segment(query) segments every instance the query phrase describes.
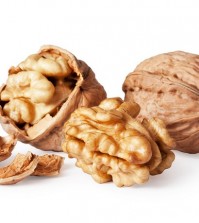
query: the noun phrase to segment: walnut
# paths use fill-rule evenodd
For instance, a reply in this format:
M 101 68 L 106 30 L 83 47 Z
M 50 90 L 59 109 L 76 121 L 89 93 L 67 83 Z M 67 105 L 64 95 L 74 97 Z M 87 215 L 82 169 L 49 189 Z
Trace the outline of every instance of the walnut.
M 199 56 L 191 53 L 177 51 L 175 52 L 165 53 L 150 58 L 140 63 L 133 72 L 128 75 L 123 85 L 123 89 L 125 93 L 125 101 L 136 101 L 142 108 L 138 117 L 142 119 L 145 117 L 158 117 L 164 121 L 169 133 L 176 142 L 176 149 L 184 152 L 193 153 L 199 153 L 199 83 Z
M 109 98 L 104 100 L 97 106 L 89 108 L 82 107 L 75 110 L 64 126 L 65 139 L 62 145 L 63 151 L 67 152 L 69 157 L 77 159 L 76 165 L 82 168 L 84 172 L 89 174 L 99 183 L 107 182 L 112 180 L 118 186 L 130 186 L 136 183 L 138 184 L 145 183 L 149 178 L 150 174 L 157 174 L 162 172 L 166 169 L 170 167 L 174 159 L 174 154 L 170 149 L 174 147 L 175 143 L 168 133 L 163 122 L 156 118 L 149 120 L 145 119 L 141 124 L 136 118 L 140 109 L 139 105 L 133 102 L 124 102 L 119 98 Z
M 25 178 L 31 175 L 40 176 L 53 176 L 58 174 L 63 162 L 63 157 L 58 156 L 54 155 L 49 155 L 39 156 L 35 155 L 30 152 L 29 151 L 26 155 L 22 154 L 18 154 L 10 165 L 6 166 L 7 167 L 0 168 L 0 184 L 3 185 L 15 184 L 19 182 Z
M 17 142 L 17 137 L 14 135 L 9 135 L 5 137 L 1 137 L 0 135 L 0 162 L 10 157 L 13 149 Z
M 76 57 L 66 50 L 53 46 L 43 46 L 39 52 L 28 57 L 16 67 L 10 67 L 7 82 L 0 90 L 0 121 L 4 130 L 10 134 L 16 134 L 19 140 L 25 143 L 29 143 L 39 149 L 48 150 L 61 151 L 62 129 L 63 124 L 69 117 L 71 113 L 77 108 L 83 106 L 87 107 L 96 105 L 102 100 L 107 97 L 103 87 L 98 83 L 92 70 L 87 64 L 80 60 L 76 59 Z

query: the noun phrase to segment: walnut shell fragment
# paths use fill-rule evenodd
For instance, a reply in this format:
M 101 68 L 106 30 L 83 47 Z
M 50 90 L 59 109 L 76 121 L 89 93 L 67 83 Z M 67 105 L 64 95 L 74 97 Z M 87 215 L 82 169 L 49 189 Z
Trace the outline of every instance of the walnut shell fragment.
M 17 142 L 17 137 L 14 135 L 9 135 L 5 137 L 1 137 L 0 135 L 0 162 L 10 157 L 13 149 Z
M 60 156 L 54 155 L 49 155 L 39 156 L 35 155 L 30 152 L 29 151 L 26 155 L 22 154 L 17 154 L 17 155 L 11 164 L 5 167 L 1 168 L 0 169 L 0 185 L 6 185 L 15 184 L 21 181 L 25 178 L 31 175 L 38 176 L 54 176 L 58 174 L 63 163 L 64 158 Z
M 38 162 L 37 166 L 34 171 L 32 175 L 37 176 L 55 176 L 59 174 L 64 161 L 64 158 L 60 156 L 52 154 L 51 155 L 47 154 L 46 155 L 40 156 L 38 156 Z
M 96 79 L 94 73 L 86 63 L 78 59 L 72 54 L 66 50 L 55 46 L 48 45 L 42 47 L 38 53 L 31 55 L 22 62 L 16 67 L 10 67 L 7 83 L 1 88 L 0 95 L 0 122 L 5 131 L 11 134 L 17 134 L 18 138 L 21 142 L 28 143 L 37 148 L 44 150 L 48 150 L 61 151 L 62 129 L 63 124 L 69 117 L 71 113 L 77 108 L 83 106 L 88 107 L 96 105 L 106 97 L 106 92 Z
M 19 182 L 25 178 L 31 175 L 34 171 L 38 163 L 38 159 L 37 156 L 32 154 L 33 153 L 28 152 L 26 155 L 22 154 L 18 154 L 10 165 L 2 168 L 0 168 L 0 184 L 2 185 L 6 185 L 15 184 Z
M 153 175 L 158 174 L 170 167 L 174 159 L 174 153 L 169 150 L 175 146 L 173 139 L 169 135 L 164 124 L 161 120 L 155 118 L 150 120 L 146 120 L 142 123 L 135 119 L 138 114 L 140 109 L 139 105 L 133 102 L 124 102 L 119 98 L 109 98 L 104 100 L 97 106 L 89 108 L 82 107 L 75 110 L 64 126 L 65 140 L 62 145 L 63 151 L 67 152 L 69 157 L 77 159 L 76 165 L 84 170 L 83 171 L 91 175 L 96 182 L 101 183 L 112 181 L 118 186 L 130 186 L 134 184 L 140 184 L 145 183 L 149 178 L 149 174 Z
M 199 153 L 199 55 L 189 53 L 180 51 L 176 51 L 174 52 L 166 53 L 155 56 L 145 60 L 138 65 L 133 72 L 128 75 L 125 80 L 123 86 L 123 90 L 125 93 L 125 101 L 135 101 L 142 107 L 139 117 L 140 119 L 154 117 L 158 117 L 164 121 L 167 127 L 168 131 L 172 138 L 174 138 L 176 142 L 176 149 L 184 152 L 193 153 Z

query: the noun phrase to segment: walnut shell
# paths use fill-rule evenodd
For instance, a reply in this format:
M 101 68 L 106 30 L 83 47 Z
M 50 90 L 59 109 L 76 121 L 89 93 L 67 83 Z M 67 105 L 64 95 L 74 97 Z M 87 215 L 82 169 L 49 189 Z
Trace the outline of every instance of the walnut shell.
M 31 175 L 34 171 L 38 164 L 38 160 L 37 156 L 31 153 L 32 152 L 27 152 L 27 154 L 17 154 L 17 155 L 10 165 L 6 166 L 7 167 L 0 168 L 0 185 L 8 185 L 15 184 L 21 181 L 25 178 Z
M 29 152 L 25 153 L 27 154 L 22 154 L 18 153 L 12 162 L 7 166 L 0 168 L 0 185 L 8 185 L 15 184 L 21 181 L 25 178 L 32 175 L 33 176 L 54 176 L 58 175 L 62 166 L 64 159 L 63 157 L 56 155 L 49 155 L 47 154 L 42 156 L 38 156 Z
M 75 83 L 69 95 L 66 100 L 61 103 L 56 109 L 55 114 L 47 114 L 41 121 L 34 125 L 33 124 L 34 128 L 31 133 L 31 138 L 27 133 L 27 128 L 31 129 L 25 125 L 22 126 L 14 121 L 4 113 L 3 106 L 5 105 L 5 101 L 0 100 L 0 121 L 3 128 L 7 133 L 12 134 L 17 134 L 20 141 L 24 143 L 28 143 L 37 148 L 44 150 L 62 151 L 61 147 L 62 135 L 62 127 L 65 122 L 69 117 L 71 113 L 77 108 L 83 106 L 88 107 L 96 105 L 100 103 L 106 97 L 106 93 L 103 87 L 99 83 L 96 79 L 94 73 L 91 69 L 86 63 L 82 61 L 77 59 L 73 54 L 61 48 L 54 46 L 50 45 L 42 46 L 38 54 L 46 55 L 57 55 L 67 60 L 68 64 L 66 68 L 61 64 L 63 69 L 67 69 L 75 75 Z M 22 70 L 20 64 L 16 67 L 12 67 L 9 71 L 9 76 L 14 75 Z M 7 88 L 5 84 L 0 90 L 0 95 L 5 88 Z M 51 80 L 53 74 L 49 74 L 52 76 L 48 79 Z M 59 78 L 63 78 L 62 76 L 58 77 Z M 62 96 L 60 93 L 60 97 Z
M 176 149 L 188 153 L 199 153 L 199 72 L 199 55 L 189 53 L 180 51 L 172 52 L 158 55 L 143 61 L 138 65 L 134 71 L 127 76 L 123 84 L 123 90 L 125 93 L 125 100 L 135 100 L 142 108 L 138 118 L 149 117 L 153 116 L 158 117 L 164 121 L 170 134 L 176 141 Z

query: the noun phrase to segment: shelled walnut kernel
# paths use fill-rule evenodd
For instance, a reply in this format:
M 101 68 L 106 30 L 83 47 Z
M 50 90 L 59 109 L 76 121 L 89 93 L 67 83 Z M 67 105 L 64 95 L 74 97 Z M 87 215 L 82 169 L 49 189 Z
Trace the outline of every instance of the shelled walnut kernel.
M 64 128 L 65 139 L 62 145 L 63 151 L 67 152 L 69 157 L 77 159 L 76 165 L 92 176 L 97 183 L 104 183 L 112 180 L 118 186 L 130 186 L 134 184 L 141 184 L 146 182 L 149 178 L 150 173 L 153 175 L 161 173 L 166 169 L 170 167 L 174 159 L 174 154 L 170 149 L 174 147 L 175 143 L 168 133 L 163 122 L 156 118 L 149 120 L 146 119 L 143 123 L 141 123 L 135 119 L 140 110 L 139 105 L 133 102 L 124 102 L 119 98 L 109 98 L 101 102 L 99 106 L 88 108 L 83 107 L 75 110 L 72 114 L 69 120 L 65 123 Z

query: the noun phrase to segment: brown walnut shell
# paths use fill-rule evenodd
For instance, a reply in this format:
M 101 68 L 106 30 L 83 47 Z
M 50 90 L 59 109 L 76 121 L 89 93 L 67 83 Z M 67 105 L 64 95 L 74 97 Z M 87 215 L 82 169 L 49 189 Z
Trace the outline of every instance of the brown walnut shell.
M 104 89 L 96 79 L 94 73 L 91 69 L 86 63 L 82 61 L 77 59 L 73 54 L 61 48 L 55 46 L 49 45 L 42 46 L 38 54 L 44 53 L 54 53 L 61 56 L 67 60 L 69 66 L 76 78 L 76 83 L 74 87 L 66 100 L 57 109 L 56 114 L 52 116 L 48 115 L 44 121 L 44 124 L 41 123 L 38 127 L 38 132 L 42 129 L 41 133 L 39 132 L 36 137 L 31 137 L 27 135 L 26 131 L 14 122 L 11 118 L 4 114 L 3 109 L 5 102 L 0 101 L 0 121 L 3 128 L 7 133 L 12 134 L 17 134 L 20 141 L 24 143 L 28 143 L 37 148 L 44 150 L 62 151 L 61 145 L 62 137 L 62 127 L 65 122 L 69 117 L 72 112 L 77 108 L 83 106 L 88 107 L 98 105 L 102 100 L 106 98 L 106 93 Z M 15 68 L 11 68 L 9 76 L 14 72 L 20 71 L 20 67 L 18 66 Z M 1 88 L 0 94 L 4 88 L 5 90 L 6 85 Z M 45 128 L 46 122 L 47 124 Z
M 8 185 L 15 184 L 21 181 L 27 177 L 32 175 L 33 176 L 54 176 L 58 175 L 63 164 L 64 158 L 60 156 L 52 154 L 53 155 L 49 155 L 47 154 L 42 156 L 38 156 L 29 152 L 25 153 L 27 154 L 22 154 L 18 153 L 12 162 L 7 166 L 0 168 L 0 185 Z
M 199 153 L 199 55 L 189 53 L 180 51 L 172 52 L 158 55 L 145 60 L 138 65 L 134 71 L 127 76 L 123 84 L 123 90 L 125 93 L 125 100 L 135 100 L 142 108 L 138 118 L 142 119 L 145 117 L 149 118 L 153 116 L 160 118 L 165 122 L 168 130 L 172 138 L 176 139 L 176 149 L 188 153 Z

